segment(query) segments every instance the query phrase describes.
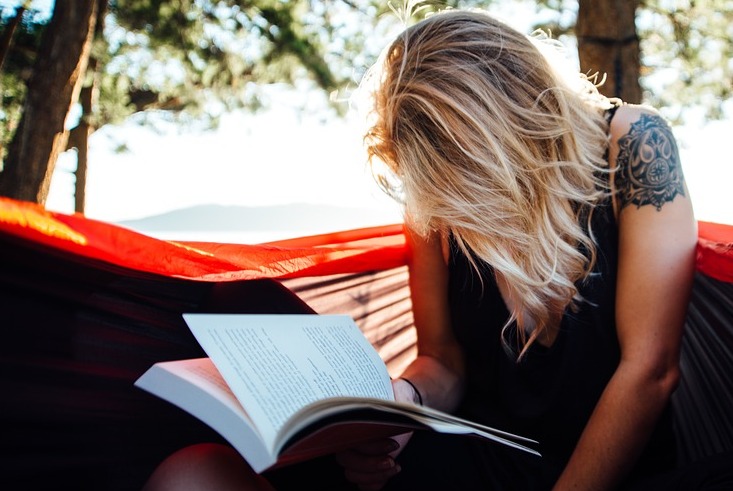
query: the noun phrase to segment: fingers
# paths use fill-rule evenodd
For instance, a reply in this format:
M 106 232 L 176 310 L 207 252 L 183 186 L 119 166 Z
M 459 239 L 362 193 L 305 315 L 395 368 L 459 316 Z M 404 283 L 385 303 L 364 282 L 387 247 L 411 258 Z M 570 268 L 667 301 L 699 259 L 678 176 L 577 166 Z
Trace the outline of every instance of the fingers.
M 399 449 L 399 445 L 394 439 L 384 439 L 368 442 L 352 449 L 341 452 L 336 455 L 337 462 L 343 467 L 346 478 L 357 486 L 361 491 L 379 491 L 390 478 L 400 472 L 400 467 L 389 454 Z
M 344 471 L 346 478 L 357 486 L 361 491 L 378 491 L 386 484 L 388 480 L 401 471 L 401 469 L 394 459 L 387 457 L 383 457 L 373 461 L 372 465 L 364 465 L 357 468 L 350 468 L 345 466 Z
M 402 434 L 393 437 L 393 440 L 397 443 L 397 448 L 389 454 L 391 457 L 396 458 L 405 447 L 412 436 L 414 432 L 410 432 Z
M 337 462 L 346 469 L 353 470 L 357 472 L 381 471 L 393 467 L 395 464 L 394 459 L 388 455 L 398 449 L 399 445 L 394 439 L 382 439 L 365 443 L 351 449 L 340 452 L 336 455 Z

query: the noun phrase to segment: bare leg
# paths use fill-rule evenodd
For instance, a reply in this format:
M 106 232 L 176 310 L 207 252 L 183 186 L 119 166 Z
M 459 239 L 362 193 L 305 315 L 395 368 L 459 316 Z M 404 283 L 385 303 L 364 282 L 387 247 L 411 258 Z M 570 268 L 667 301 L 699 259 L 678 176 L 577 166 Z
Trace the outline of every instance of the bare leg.
M 231 490 L 274 491 L 273 487 L 263 478 L 254 472 L 234 449 L 227 446 L 216 444 L 200 444 L 184 448 L 173 454 L 160 464 L 144 486 L 142 491 L 182 491 L 209 490 L 226 491 Z

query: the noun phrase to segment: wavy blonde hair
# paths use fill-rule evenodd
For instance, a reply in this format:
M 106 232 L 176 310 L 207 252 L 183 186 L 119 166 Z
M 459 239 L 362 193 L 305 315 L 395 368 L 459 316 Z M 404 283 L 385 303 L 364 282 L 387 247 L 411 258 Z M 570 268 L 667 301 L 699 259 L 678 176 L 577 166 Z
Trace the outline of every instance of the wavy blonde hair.
M 608 144 L 608 125 L 602 114 L 612 103 L 598 92 L 591 80 L 575 71 L 573 79 L 562 76 L 550 62 L 538 37 L 524 35 L 481 11 L 450 10 L 433 15 L 403 31 L 385 51 L 361 84 L 370 93 L 373 121 L 364 135 L 370 162 L 383 161 L 393 175 L 375 174 L 383 189 L 404 203 L 406 219 L 419 234 L 435 231 L 452 236 L 477 270 L 484 261 L 505 279 L 514 308 L 504 330 L 503 340 L 515 320 L 521 356 L 529 345 L 569 307 L 574 308 L 581 299 L 576 283 L 589 275 L 595 261 L 595 244 L 588 224 L 592 209 L 608 191 L 599 174 L 608 170 L 604 155 Z

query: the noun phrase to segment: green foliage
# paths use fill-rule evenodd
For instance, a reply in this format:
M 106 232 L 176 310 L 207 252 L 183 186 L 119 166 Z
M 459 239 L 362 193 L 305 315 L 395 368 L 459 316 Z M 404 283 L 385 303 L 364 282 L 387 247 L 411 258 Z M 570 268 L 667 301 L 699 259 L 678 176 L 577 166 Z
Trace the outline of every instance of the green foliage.
M 22 107 L 21 103 L 24 99 L 26 90 L 25 84 L 14 73 L 0 73 L 0 89 L 2 101 L 2 106 L 0 110 L 0 162 L 5 158 L 8 146 L 20 120 Z
M 239 108 L 255 111 L 268 104 L 262 90 L 270 84 L 282 84 L 302 90 L 320 89 L 321 94 L 344 92 L 355 86 L 389 38 L 402 27 L 389 2 L 378 0 L 110 0 L 104 20 L 104 35 L 97 39 L 92 54 L 98 70 L 99 97 L 91 121 L 94 127 L 122 121 L 134 113 L 150 111 L 205 126 L 215 124 L 220 113 Z M 732 96 L 733 18 L 730 0 L 644 0 L 638 14 L 644 68 L 642 81 L 648 101 L 666 108 L 680 118 L 687 107 L 702 105 L 708 118 L 721 117 L 723 102 Z M 0 79 L 3 105 L 0 114 L 1 143 L 4 148 L 17 123 L 24 92 L 46 18 L 29 10 L 16 34 Z M 552 31 L 553 37 L 572 39 L 578 0 L 523 0 L 536 8 L 537 27 Z M 415 17 L 444 6 L 489 8 L 508 0 L 450 0 L 430 2 L 404 2 L 410 7 L 420 6 Z M 345 109 L 340 96 L 331 100 L 336 113 Z M 10 12 L 5 11 L 2 26 L 6 26 Z
M 96 37 L 92 52 L 93 65 L 98 73 L 85 79 L 86 86 L 95 82 L 98 92 L 93 114 L 85 116 L 95 128 L 111 123 L 119 123 L 135 113 L 149 114 L 202 127 L 215 125 L 220 114 L 235 109 L 258 110 L 267 105 L 265 87 L 276 84 L 336 97 L 323 97 L 331 106 L 332 114 L 345 112 L 344 94 L 356 85 L 386 42 L 400 27 L 400 19 L 391 10 L 390 3 L 379 0 L 109 0 L 103 21 L 103 35 Z M 30 73 L 34 59 L 28 58 L 7 69 L 9 80 L 19 80 L 12 94 L 15 102 L 23 100 L 24 89 L 20 73 Z M 32 33 L 29 24 L 16 37 L 13 51 L 18 53 L 25 42 L 20 38 Z M 425 3 L 416 16 L 438 7 L 440 3 Z M 39 38 L 47 18 L 32 31 Z M 12 134 L 12 124 L 8 123 L 6 134 Z
M 0 80 L 0 162 L 4 159 L 10 141 L 20 120 L 22 107 L 26 92 L 26 85 L 32 73 L 31 68 L 35 60 L 40 42 L 41 35 L 47 21 L 38 11 L 29 9 L 23 12 L 22 20 L 13 37 L 14 49 L 10 50 L 3 62 Z M 5 32 L 15 15 L 15 11 L 3 11 L 0 20 L 0 32 Z
M 145 99 L 146 105 L 136 105 L 141 99 L 121 99 L 118 91 L 101 95 L 101 101 L 118 104 L 100 119 L 125 117 L 124 104 L 133 111 L 148 109 L 171 109 L 185 117 L 208 118 L 212 122 L 222 112 L 238 108 L 256 110 L 264 105 L 260 95 L 262 86 L 278 83 L 293 85 L 308 81 L 307 85 L 328 93 L 346 85 L 352 73 L 348 67 L 349 61 L 362 55 L 365 42 L 363 26 L 372 24 L 378 10 L 367 3 L 363 5 L 339 1 L 279 0 L 219 1 L 197 0 L 114 0 L 110 2 L 105 33 L 109 49 L 109 62 L 105 63 L 104 78 L 123 79 L 133 93 L 158 96 L 152 101 Z M 102 89 L 119 88 L 118 83 L 107 80 L 102 83 Z
M 671 119 L 685 119 L 687 109 L 700 108 L 707 119 L 719 119 L 724 117 L 725 102 L 730 101 L 733 94 L 733 16 L 733 3 L 729 0 L 644 0 L 638 18 L 638 24 L 641 31 L 645 70 L 643 74 L 648 91 L 647 98 L 656 105 L 672 109 Z
M 723 110 L 733 95 L 733 3 L 729 0 L 642 0 L 637 13 L 637 30 L 641 41 L 642 67 L 640 81 L 644 90 L 645 102 L 660 108 L 669 119 L 680 124 L 698 114 L 707 119 L 719 119 L 727 116 Z M 539 21 L 536 26 L 550 30 L 555 37 L 572 36 L 578 5 L 578 0 L 536 0 Z

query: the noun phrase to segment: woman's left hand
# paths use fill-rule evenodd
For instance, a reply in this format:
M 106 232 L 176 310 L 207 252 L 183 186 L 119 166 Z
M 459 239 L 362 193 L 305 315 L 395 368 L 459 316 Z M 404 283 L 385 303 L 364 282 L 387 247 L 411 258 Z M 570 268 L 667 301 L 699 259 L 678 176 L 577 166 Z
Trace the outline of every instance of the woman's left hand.
M 400 472 L 400 465 L 395 461 L 397 457 L 412 436 L 412 431 L 389 438 L 371 441 L 336 454 L 336 460 L 343 467 L 347 480 L 355 484 L 361 491 L 377 491 L 383 488 L 388 480 Z M 416 402 L 419 398 L 410 384 L 401 379 L 396 379 L 392 382 L 396 402 Z
M 383 488 L 386 483 L 401 470 L 396 458 L 410 438 L 412 432 L 389 438 L 372 441 L 338 453 L 336 457 L 337 462 L 344 468 L 346 478 L 357 486 L 361 491 L 377 491 Z

